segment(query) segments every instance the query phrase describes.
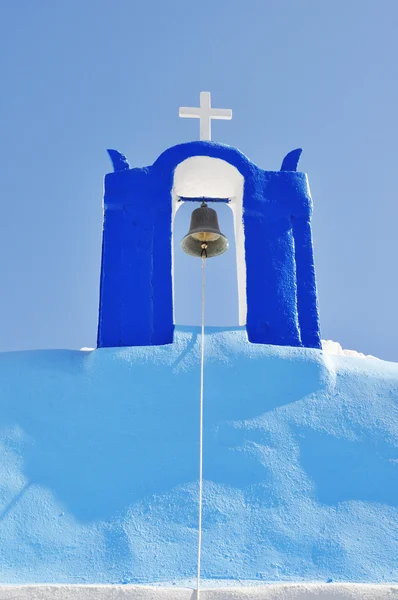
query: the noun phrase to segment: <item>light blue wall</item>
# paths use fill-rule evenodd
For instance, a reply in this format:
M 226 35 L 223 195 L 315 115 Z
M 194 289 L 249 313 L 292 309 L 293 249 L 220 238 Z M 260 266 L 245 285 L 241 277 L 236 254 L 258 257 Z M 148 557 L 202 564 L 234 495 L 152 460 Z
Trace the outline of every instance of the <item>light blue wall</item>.
M 198 329 L 177 329 L 174 344 L 147 348 L 100 349 L 89 353 L 65 350 L 6 353 L 0 355 L 0 582 L 144 583 L 180 581 L 195 577 L 197 540 L 199 355 Z M 321 351 L 247 343 L 245 330 L 214 330 L 206 335 L 205 402 L 203 576 L 208 579 L 291 581 L 295 580 L 398 581 L 398 364 L 368 360 L 324 357 Z

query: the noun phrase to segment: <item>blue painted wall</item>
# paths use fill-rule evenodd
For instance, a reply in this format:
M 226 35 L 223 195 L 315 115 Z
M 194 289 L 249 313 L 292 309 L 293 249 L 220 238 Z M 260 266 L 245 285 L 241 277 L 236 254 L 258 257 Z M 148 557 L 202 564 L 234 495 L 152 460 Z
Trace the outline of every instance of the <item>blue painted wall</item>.
M 198 498 L 199 329 L 178 328 L 172 345 L 96 350 L 90 353 L 73 350 L 0 353 L 0 582 L 143 583 L 182 581 L 196 577 Z M 398 364 L 379 361 L 325 356 L 318 350 L 249 344 L 244 328 L 224 331 L 212 330 L 206 336 L 204 466 L 203 577 L 208 580 L 259 581 L 327 581 L 398 582 Z
M 301 150 L 296 150 L 287 155 L 279 172 L 263 171 L 235 148 L 212 142 L 192 142 L 168 148 L 151 167 L 130 169 L 125 157 L 114 151 L 109 151 L 116 171 L 105 177 L 104 223 L 98 341 L 100 347 L 168 344 L 173 341 L 173 318 L 171 260 L 172 211 L 171 192 L 175 167 L 183 161 L 194 156 L 206 156 L 222 159 L 237 168 L 244 178 L 244 195 L 243 200 L 247 281 L 247 331 L 250 342 L 320 348 L 320 336 L 311 228 L 312 203 L 306 175 L 296 171 Z

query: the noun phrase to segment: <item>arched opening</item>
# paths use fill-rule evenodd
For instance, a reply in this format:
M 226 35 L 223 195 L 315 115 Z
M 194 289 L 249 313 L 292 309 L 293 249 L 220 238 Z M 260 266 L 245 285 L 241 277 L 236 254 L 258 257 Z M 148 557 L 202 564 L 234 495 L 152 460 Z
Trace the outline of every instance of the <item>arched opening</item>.
M 244 178 L 236 168 L 223 160 L 206 156 L 197 156 L 186 159 L 175 168 L 172 192 L 173 210 L 173 270 L 174 320 L 176 324 L 193 325 L 200 323 L 201 271 L 200 260 L 188 256 L 180 249 L 180 240 L 188 232 L 191 212 L 201 204 L 197 202 L 182 202 L 179 198 L 228 198 L 230 202 L 215 202 L 210 205 L 217 210 L 221 230 L 229 240 L 229 250 L 224 254 L 208 261 L 206 267 L 206 323 L 210 325 L 229 326 L 244 325 L 246 321 L 246 270 L 244 254 L 244 236 L 242 216 L 242 207 Z
M 229 240 L 229 250 L 220 256 L 208 260 L 206 264 L 206 324 L 210 326 L 235 326 L 239 325 L 238 306 L 238 292 L 237 273 L 235 255 L 235 243 L 233 215 L 229 207 L 224 203 L 210 205 L 217 210 L 220 228 Z M 174 222 L 174 308 L 175 324 L 180 325 L 199 325 L 201 318 L 201 260 L 192 257 L 184 253 L 180 245 L 181 240 L 188 231 L 192 211 L 201 204 L 186 201 L 177 212 Z

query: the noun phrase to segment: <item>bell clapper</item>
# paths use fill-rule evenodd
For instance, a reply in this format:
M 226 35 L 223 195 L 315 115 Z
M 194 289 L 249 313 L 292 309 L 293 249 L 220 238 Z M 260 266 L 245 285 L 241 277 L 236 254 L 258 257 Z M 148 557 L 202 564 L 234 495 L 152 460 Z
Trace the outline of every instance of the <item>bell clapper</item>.
M 201 250 L 202 248 L 201 257 L 203 258 L 207 258 L 207 242 L 206 244 L 205 242 L 201 244 Z

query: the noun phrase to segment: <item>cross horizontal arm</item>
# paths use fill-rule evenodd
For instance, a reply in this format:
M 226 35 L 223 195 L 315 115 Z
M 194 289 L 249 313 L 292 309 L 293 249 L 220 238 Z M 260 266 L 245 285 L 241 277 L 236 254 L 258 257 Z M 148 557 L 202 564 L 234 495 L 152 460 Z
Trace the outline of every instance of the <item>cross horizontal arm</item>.
M 201 109 L 197 108 L 181 107 L 179 110 L 179 116 L 183 118 L 200 118 L 201 116 Z
M 231 120 L 232 118 L 232 110 L 228 109 L 217 109 L 211 108 L 210 114 L 210 118 L 214 119 L 227 120 Z

